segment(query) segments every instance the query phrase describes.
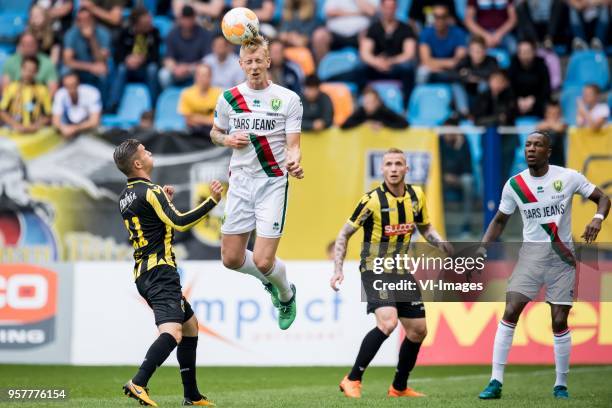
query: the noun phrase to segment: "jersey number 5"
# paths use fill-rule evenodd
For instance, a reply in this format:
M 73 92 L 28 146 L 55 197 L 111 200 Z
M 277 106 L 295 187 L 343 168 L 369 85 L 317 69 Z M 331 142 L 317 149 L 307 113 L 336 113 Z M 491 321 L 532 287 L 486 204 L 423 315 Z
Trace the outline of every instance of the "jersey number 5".
M 123 220 L 129 233 L 129 238 L 133 245 L 134 249 L 139 249 L 147 245 L 148 241 L 144 237 L 141 227 L 140 222 L 138 217 L 132 217 L 133 229 L 130 225 L 129 220 Z

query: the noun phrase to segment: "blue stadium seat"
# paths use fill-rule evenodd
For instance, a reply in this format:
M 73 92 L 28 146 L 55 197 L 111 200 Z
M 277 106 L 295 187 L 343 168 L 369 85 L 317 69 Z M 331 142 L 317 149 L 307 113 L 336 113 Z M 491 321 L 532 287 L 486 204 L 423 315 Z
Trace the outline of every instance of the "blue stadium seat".
M 498 48 L 492 48 L 487 50 L 487 54 L 496 58 L 497 61 L 500 68 L 505 69 L 506 69 L 510 66 L 511 60 L 509 53 L 506 50 Z
M 401 21 L 405 23 L 409 22 L 408 21 L 410 8 L 412 3 L 412 0 L 397 0 L 397 3 L 396 18 Z
M 540 120 L 539 118 L 532 116 L 523 116 L 516 118 L 515 123 L 516 127 L 522 127 L 526 128 L 518 133 L 519 140 L 519 144 L 515 151 L 515 155 L 514 162 L 512 167 L 511 174 L 516 174 L 523 170 L 527 168 L 527 164 L 525 160 L 524 153 L 524 148 L 527 137 L 530 133 L 534 131 L 537 124 Z
M 139 0 L 140 3 L 150 12 L 152 16 L 156 16 L 157 5 L 158 1 L 156 0 Z
M 0 40 L 4 41 L 11 42 L 15 41 L 20 34 L 24 31 L 26 27 L 27 17 L 27 13 L 8 11 L 3 10 L 0 16 Z
M 403 104 L 403 96 L 401 88 L 401 84 L 397 81 L 377 81 L 370 84 L 377 92 L 386 106 L 398 114 L 402 115 L 404 111 Z
M 467 6 L 467 0 L 455 0 L 455 9 L 458 17 L 462 20 L 464 20 Z
M 16 44 L 14 43 L 0 43 L 0 53 L 2 53 L 10 55 L 14 53 L 16 49 Z
M 324 8 L 326 0 L 316 0 L 316 15 L 320 22 L 324 22 L 326 19 Z
M 172 19 L 166 16 L 153 16 L 153 24 L 159 31 L 161 38 L 165 39 L 167 35 L 172 29 L 174 24 Z
M 474 123 L 470 120 L 462 120 L 460 123 L 460 127 L 468 143 L 470 150 L 472 165 L 472 174 L 474 178 L 474 183 L 475 193 L 479 196 L 481 196 L 483 182 L 481 161 L 483 156 L 482 151 L 481 134 L 476 131 Z
M 275 8 L 272 20 L 275 24 L 280 23 L 282 19 L 282 15 L 284 4 L 284 0 L 276 0 L 274 1 L 275 5 Z
M 183 88 L 173 87 L 169 87 L 161 93 L 157 101 L 154 125 L 156 129 L 160 131 L 171 130 L 183 130 L 187 127 L 183 116 L 178 113 L 177 110 L 178 102 Z
M 581 96 L 582 90 L 582 86 L 565 86 L 561 92 L 560 101 L 564 119 L 567 124 L 571 125 L 575 125 L 576 121 L 577 107 L 577 99 Z
M 317 71 L 319 78 L 323 81 L 327 81 L 339 75 L 349 73 L 361 67 L 361 62 L 357 50 L 353 48 L 344 48 L 344 49 L 327 53 L 320 63 Z
M 567 71 L 563 87 L 574 86 L 582 86 L 588 83 L 595 83 L 604 91 L 607 89 L 610 75 L 607 58 L 604 53 L 589 50 L 574 52 L 571 56 L 568 64 Z
M 27 14 L 29 10 L 32 0 L 0 0 L 0 10 L 4 13 L 8 11 L 19 14 Z
M 104 115 L 102 119 L 103 125 L 109 127 L 129 128 L 139 123 L 141 114 L 146 111 L 151 110 L 152 106 L 151 97 L 148 88 L 143 84 L 128 84 L 125 89 L 116 115 Z
M 407 118 L 411 126 L 437 126 L 442 124 L 451 114 L 451 109 L 450 107 L 452 98 L 450 87 L 442 84 L 426 84 L 415 87 L 410 97 L 408 112 Z

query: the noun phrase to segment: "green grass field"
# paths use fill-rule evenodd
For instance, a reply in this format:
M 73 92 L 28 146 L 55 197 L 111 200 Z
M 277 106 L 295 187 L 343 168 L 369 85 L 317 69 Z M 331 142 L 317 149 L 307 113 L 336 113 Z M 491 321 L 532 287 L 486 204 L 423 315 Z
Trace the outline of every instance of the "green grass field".
M 409 382 L 414 388 L 429 395 L 425 399 L 387 399 L 385 395 L 395 369 L 391 367 L 370 367 L 364 378 L 362 400 L 346 400 L 336 386 L 348 368 L 334 367 L 281 368 L 221 367 L 198 367 L 200 389 L 220 407 L 397 407 L 403 406 L 420 407 L 545 407 L 551 406 L 612 407 L 612 366 L 586 366 L 572 367 L 569 381 L 570 401 L 556 401 L 551 394 L 555 370 L 549 366 L 512 366 L 508 368 L 504 386 L 504 395 L 501 401 L 479 401 L 476 396 L 486 384 L 489 377 L 489 368 L 484 366 L 438 367 L 417 367 Z M 70 396 L 67 401 L 50 403 L 9 403 L 1 401 L 0 406 L 13 407 L 138 407 L 137 402 L 122 395 L 121 385 L 135 373 L 135 367 L 87 367 L 51 366 L 0 365 L 0 388 L 56 388 L 63 387 L 69 390 Z M 149 383 L 153 399 L 161 406 L 179 406 L 183 398 L 178 369 L 174 367 L 161 367 Z

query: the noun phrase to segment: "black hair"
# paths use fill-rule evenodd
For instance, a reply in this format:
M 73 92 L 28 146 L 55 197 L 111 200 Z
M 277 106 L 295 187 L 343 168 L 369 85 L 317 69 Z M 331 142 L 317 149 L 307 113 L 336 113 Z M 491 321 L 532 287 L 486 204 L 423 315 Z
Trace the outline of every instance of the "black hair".
M 37 57 L 35 56 L 27 56 L 22 58 L 21 66 L 23 67 L 27 62 L 31 62 L 31 63 L 35 64 L 35 65 L 38 71 L 39 66 L 39 62 Z
M 306 77 L 305 80 L 304 85 L 305 83 L 305 87 L 317 87 L 319 86 L 321 82 L 317 75 L 315 74 L 311 74 Z
M 543 137 L 546 142 L 547 145 L 550 149 L 552 142 L 552 140 L 550 135 L 547 131 L 543 130 L 537 130 L 530 133 L 529 136 L 535 135 L 539 135 Z

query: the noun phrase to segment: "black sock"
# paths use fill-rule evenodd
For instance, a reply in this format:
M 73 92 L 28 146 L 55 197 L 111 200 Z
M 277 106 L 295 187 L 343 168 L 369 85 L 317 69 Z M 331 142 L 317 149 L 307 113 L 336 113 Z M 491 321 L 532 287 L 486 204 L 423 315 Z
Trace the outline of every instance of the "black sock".
M 177 343 L 174 337 L 168 333 L 161 333 L 157 339 L 153 343 L 148 350 L 144 360 L 139 369 L 138 373 L 132 379 L 133 383 L 140 386 L 146 386 L 157 367 L 159 367 L 167 358 L 177 345 Z
M 405 337 L 400 347 L 399 356 L 395 377 L 393 381 L 393 386 L 396 390 L 401 391 L 405 390 L 407 387 L 407 382 L 411 371 L 415 365 L 422 342 L 416 343 L 411 341 L 406 337 Z
M 192 401 L 199 400 L 201 395 L 198 389 L 196 379 L 196 352 L 198 337 L 187 337 L 183 336 L 181 343 L 177 346 L 177 359 L 179 363 L 181 376 L 184 389 L 184 396 L 192 400 Z
M 363 373 L 378 351 L 383 342 L 389 337 L 381 331 L 378 327 L 376 327 L 367 333 L 363 340 L 357 357 L 354 365 L 348 376 L 348 380 L 354 381 L 358 380 L 361 381 Z

